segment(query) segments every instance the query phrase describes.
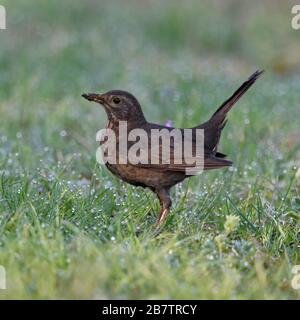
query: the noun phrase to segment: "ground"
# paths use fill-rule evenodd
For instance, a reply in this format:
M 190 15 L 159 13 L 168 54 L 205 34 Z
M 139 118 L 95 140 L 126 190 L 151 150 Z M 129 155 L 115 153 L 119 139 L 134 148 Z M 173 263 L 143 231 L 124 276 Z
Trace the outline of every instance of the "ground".
M 300 82 L 299 68 L 300 32 L 291 28 L 291 4 L 287 1 L 201 1 L 106 1 L 52 0 L 39 4 L 32 0 L 1 0 L 7 11 L 7 30 L 0 32 L 0 264 L 6 268 L 7 290 L 0 290 L 1 299 L 24 298 L 81 298 L 85 299 L 110 298 L 237 299 L 300 299 L 300 291 L 292 288 L 292 266 L 299 264 L 300 213 L 299 128 Z M 138 97 L 148 120 L 161 123 L 171 119 L 176 127 L 189 127 L 206 120 L 225 99 L 256 69 L 266 69 L 265 73 L 231 112 L 221 140 L 220 151 L 226 153 L 234 163 L 234 168 L 208 172 L 192 178 L 172 190 L 173 208 L 162 232 L 156 236 L 152 230 L 160 205 L 151 191 L 130 186 L 120 181 L 96 163 L 96 132 L 105 126 L 106 116 L 101 108 L 82 99 L 81 94 L 88 91 L 102 92 L 112 89 L 126 89 Z

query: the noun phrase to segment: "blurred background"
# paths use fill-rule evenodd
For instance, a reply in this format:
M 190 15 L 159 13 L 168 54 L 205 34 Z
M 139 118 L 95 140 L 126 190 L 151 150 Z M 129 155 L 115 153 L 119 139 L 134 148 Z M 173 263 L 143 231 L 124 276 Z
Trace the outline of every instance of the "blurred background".
M 38 147 L 58 131 L 64 130 L 90 140 L 95 131 L 104 124 L 104 113 L 81 99 L 80 94 L 87 91 L 103 92 L 107 90 L 118 88 L 130 91 L 138 97 L 142 104 L 148 119 L 162 123 L 171 117 L 177 126 L 190 126 L 198 123 L 209 115 L 243 81 L 256 69 L 266 69 L 266 74 L 247 99 L 254 95 L 260 110 L 252 111 L 250 107 L 239 106 L 241 114 L 259 112 L 263 123 L 272 130 L 289 126 L 289 142 L 293 143 L 293 136 L 297 135 L 299 108 L 292 108 L 291 104 L 298 98 L 300 58 L 300 32 L 291 28 L 291 8 L 294 1 L 254 1 L 250 2 L 233 0 L 219 1 L 133 1 L 104 1 L 88 0 L 84 2 L 75 0 L 37 2 L 17 0 L 13 2 L 2 0 L 7 12 L 7 30 L 0 33 L 1 46 L 0 53 L 0 110 L 2 123 L 0 133 L 23 131 L 29 144 Z M 266 106 L 259 103 L 265 94 L 271 102 Z M 280 135 L 281 130 L 274 135 Z
M 84 0 L 15 1 L 0 0 L 7 12 L 7 30 L 0 30 L 0 128 L 1 218 L 0 231 L 1 261 L 13 273 L 12 291 L 6 291 L 7 297 L 74 297 L 79 298 L 102 297 L 166 297 L 189 298 L 194 291 L 194 298 L 271 297 L 297 297 L 289 284 L 289 267 L 298 261 L 299 217 L 300 206 L 299 191 L 299 169 L 300 102 L 300 32 L 291 28 L 291 7 L 298 1 L 264 0 L 245 1 L 231 0 L 128 0 L 118 1 Z M 224 100 L 228 98 L 244 80 L 257 69 L 265 69 L 265 73 L 231 112 L 221 142 L 220 151 L 228 154 L 235 164 L 234 170 L 213 172 L 193 181 L 186 190 L 193 195 L 186 198 L 177 188 L 174 206 L 176 212 L 168 227 L 173 232 L 164 234 L 163 241 L 147 238 L 146 230 L 153 224 L 158 207 L 149 193 L 122 185 L 105 170 L 96 169 L 96 132 L 105 126 L 106 116 L 101 108 L 84 100 L 80 95 L 84 92 L 102 92 L 113 89 L 129 90 L 138 98 L 149 121 L 161 123 L 171 120 L 175 126 L 190 127 L 206 120 Z M 247 222 L 233 241 L 228 240 L 228 253 L 221 255 L 212 241 L 224 225 L 224 213 L 245 214 Z M 139 225 L 145 242 L 139 247 L 126 221 Z M 220 272 L 212 262 L 219 258 L 233 270 L 224 272 L 224 282 L 218 280 Z M 163 264 L 168 272 L 159 277 L 146 267 L 153 262 L 152 267 Z M 184 245 L 172 248 L 173 234 L 176 240 L 189 236 Z M 201 288 L 194 280 L 202 270 L 206 276 Z M 254 255 L 259 251 L 266 259 L 257 265 Z M 179 256 L 164 260 L 171 247 Z M 273 262 L 283 256 L 287 259 L 279 267 Z M 226 202 L 226 193 L 240 210 Z M 226 191 L 217 188 L 224 180 L 227 184 Z M 200 238 L 192 242 L 192 236 L 200 231 Z M 186 225 L 178 227 L 184 213 Z M 126 241 L 126 252 L 117 244 Z M 181 261 L 192 261 L 191 254 L 197 259 L 190 265 Z M 270 274 L 272 281 L 263 281 Z M 119 270 L 121 260 L 125 270 Z M 142 257 L 138 265 L 132 263 Z M 82 275 L 86 277 L 83 286 Z

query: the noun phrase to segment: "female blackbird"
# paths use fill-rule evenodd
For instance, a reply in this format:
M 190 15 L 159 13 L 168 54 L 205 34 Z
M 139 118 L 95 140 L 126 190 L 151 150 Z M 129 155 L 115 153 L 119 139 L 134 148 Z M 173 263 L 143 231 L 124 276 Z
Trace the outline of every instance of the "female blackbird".
M 159 154 L 155 153 L 149 161 L 141 161 L 137 163 L 120 161 L 125 154 L 121 154 L 119 146 L 120 139 L 119 135 L 120 123 L 127 122 L 127 132 L 136 129 L 143 129 L 150 138 L 152 129 L 160 130 L 164 129 L 170 132 L 173 128 L 147 122 L 145 118 L 138 100 L 131 94 L 125 91 L 117 90 L 113 90 L 102 94 L 97 94 L 91 93 L 81 95 L 87 100 L 96 102 L 102 105 L 107 113 L 108 120 L 106 128 L 111 130 L 115 133 L 117 150 L 116 152 L 117 162 L 109 161 L 106 164 L 107 168 L 115 175 L 124 181 L 136 186 L 148 187 L 156 194 L 160 202 L 161 210 L 155 226 L 160 227 L 170 211 L 171 203 L 169 192 L 170 188 L 190 176 L 187 169 L 192 168 L 196 164 L 192 164 L 181 154 L 178 156 L 175 150 L 177 142 L 173 139 L 168 146 L 170 151 L 170 162 L 162 161 L 162 153 L 163 144 L 160 139 L 158 144 Z M 187 139 L 192 145 L 193 151 L 196 146 L 196 130 L 201 128 L 204 132 L 203 169 L 205 170 L 231 166 L 232 162 L 226 159 L 226 155 L 217 151 L 221 133 L 226 123 L 226 116 L 229 111 L 240 98 L 253 84 L 264 71 L 256 71 L 241 85 L 239 89 L 216 110 L 209 120 L 191 129 L 192 135 Z M 146 145 L 142 145 L 139 151 L 140 154 L 145 153 L 148 158 L 149 151 L 153 146 L 154 142 L 149 138 Z M 132 147 L 132 142 L 126 141 L 125 153 Z M 185 129 L 179 129 L 185 139 Z

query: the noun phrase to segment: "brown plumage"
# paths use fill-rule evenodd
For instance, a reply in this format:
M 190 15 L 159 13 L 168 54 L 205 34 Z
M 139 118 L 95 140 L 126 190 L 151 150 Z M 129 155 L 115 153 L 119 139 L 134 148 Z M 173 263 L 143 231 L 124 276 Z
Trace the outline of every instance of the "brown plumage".
M 106 163 L 107 168 L 115 175 L 124 181 L 136 186 L 148 187 L 156 194 L 160 202 L 161 207 L 160 214 L 157 221 L 156 226 L 159 227 L 165 219 L 170 210 L 171 204 L 171 199 L 169 193 L 170 188 L 191 175 L 186 174 L 186 169 L 192 166 L 186 163 L 185 159 L 177 159 L 174 151 L 176 142 L 171 139 L 170 148 L 170 163 L 162 163 L 161 154 L 161 150 L 163 146 L 159 144 L 159 153 L 152 155 L 158 162 L 139 163 L 135 164 L 130 163 L 126 164 L 121 164 L 118 160 L 122 155 L 117 150 L 117 164 Z M 137 99 L 131 94 L 125 91 L 117 90 L 113 90 L 103 94 L 83 94 L 82 96 L 88 100 L 99 103 L 104 106 L 108 119 L 107 128 L 112 129 L 116 134 L 116 138 L 119 134 L 119 121 L 126 121 L 128 133 L 133 129 L 143 129 L 150 136 L 151 129 L 166 129 L 170 131 L 175 128 L 167 127 L 157 124 L 147 122 L 140 105 Z M 226 118 L 227 114 L 233 106 L 240 98 L 253 84 L 264 71 L 256 71 L 241 86 L 236 92 L 219 107 L 209 120 L 193 128 L 193 133 L 191 142 L 194 150 L 196 141 L 195 134 L 196 129 L 204 129 L 204 170 L 213 169 L 230 166 L 233 163 L 225 157 L 227 156 L 217 151 L 221 133 L 226 123 Z M 127 151 L 133 144 L 132 142 L 128 142 Z M 150 156 L 149 150 L 141 149 L 141 154 L 144 150 Z M 149 144 L 151 147 L 151 139 L 149 138 Z M 117 138 L 117 145 L 119 146 L 119 141 Z M 177 160 L 183 160 L 179 164 Z M 180 129 L 182 133 L 184 129 Z

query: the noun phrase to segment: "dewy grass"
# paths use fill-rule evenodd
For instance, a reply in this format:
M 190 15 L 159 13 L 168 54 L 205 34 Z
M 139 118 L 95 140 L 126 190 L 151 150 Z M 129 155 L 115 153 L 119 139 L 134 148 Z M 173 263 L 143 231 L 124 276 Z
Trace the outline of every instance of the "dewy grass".
M 223 5 L 226 10 L 215 10 L 209 1 L 168 2 L 151 4 L 145 1 L 116 2 L 74 1 L 49 1 L 38 7 L 34 0 L 1 1 L 7 12 L 7 29 L 0 32 L 0 264 L 6 270 L 6 290 L 0 290 L 0 299 L 23 298 L 112 298 L 289 299 L 300 299 L 300 291 L 292 288 L 293 266 L 300 264 L 299 253 L 300 216 L 299 179 L 299 68 L 295 62 L 296 31 L 291 29 L 284 4 L 278 1 L 278 6 L 268 6 L 258 1 L 254 13 L 237 4 L 240 19 L 232 19 L 229 1 Z M 213 110 L 236 88 L 241 78 L 257 68 L 267 69 L 258 86 L 240 101 L 229 118 L 230 124 L 224 129 L 220 149 L 231 156 L 235 167 L 217 172 L 209 172 L 193 178 L 172 190 L 173 208 L 162 232 L 156 235 L 152 229 L 160 205 L 149 191 L 123 184 L 96 162 L 96 132 L 105 126 L 105 113 L 100 109 L 86 104 L 79 95 L 87 90 L 100 92 L 120 88 L 133 92 L 142 102 L 147 119 L 161 124 L 170 119 L 176 127 L 190 127 L 207 119 Z M 271 14 L 265 16 L 259 6 Z

